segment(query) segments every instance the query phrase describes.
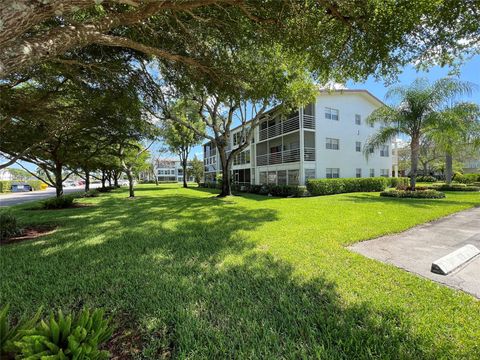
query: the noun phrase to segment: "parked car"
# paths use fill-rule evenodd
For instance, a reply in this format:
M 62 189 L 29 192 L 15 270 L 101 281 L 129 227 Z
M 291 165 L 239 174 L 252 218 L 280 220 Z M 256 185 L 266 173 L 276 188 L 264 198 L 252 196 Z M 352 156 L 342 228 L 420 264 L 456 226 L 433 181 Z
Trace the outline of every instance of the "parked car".
M 33 191 L 33 188 L 29 184 L 21 182 L 13 182 L 11 186 L 11 191 L 14 192 L 20 192 Z
M 76 187 L 76 183 L 74 181 L 70 180 L 66 181 L 63 184 L 64 187 Z

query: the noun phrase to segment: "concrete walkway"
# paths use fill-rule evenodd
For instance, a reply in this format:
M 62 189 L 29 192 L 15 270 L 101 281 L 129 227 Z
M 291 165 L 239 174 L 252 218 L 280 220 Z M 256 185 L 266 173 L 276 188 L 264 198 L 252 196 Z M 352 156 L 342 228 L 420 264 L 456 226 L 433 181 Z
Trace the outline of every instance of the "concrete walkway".
M 454 214 L 433 222 L 418 226 L 404 232 L 395 235 L 385 236 L 375 239 L 354 244 L 350 249 L 367 257 L 385 262 L 454 288 L 462 290 L 471 294 L 480 299 L 480 256 L 476 257 L 465 265 L 446 276 L 430 272 L 432 262 L 467 244 L 471 244 L 480 249 L 480 207 L 469 210 Z

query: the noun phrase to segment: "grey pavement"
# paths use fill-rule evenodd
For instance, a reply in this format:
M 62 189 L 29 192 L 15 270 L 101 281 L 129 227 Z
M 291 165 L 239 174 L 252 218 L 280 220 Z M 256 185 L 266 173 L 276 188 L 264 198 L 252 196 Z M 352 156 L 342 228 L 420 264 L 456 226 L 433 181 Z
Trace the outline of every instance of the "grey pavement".
M 385 262 L 451 287 L 471 294 L 480 299 L 480 256 L 477 256 L 458 269 L 447 275 L 434 274 L 430 271 L 432 262 L 467 244 L 471 244 L 480 249 L 480 207 L 463 211 L 423 225 L 417 226 L 404 232 L 358 243 L 348 248 L 367 257 Z
M 0 195 L 0 207 L 5 207 L 24 203 L 39 200 L 45 199 L 50 197 L 54 197 L 56 193 L 54 188 L 48 188 L 42 191 L 21 192 L 9 193 Z M 84 187 L 82 186 L 75 187 L 64 188 L 64 193 L 67 194 L 82 191 Z M 97 187 L 100 185 L 95 184 L 91 184 L 91 188 Z

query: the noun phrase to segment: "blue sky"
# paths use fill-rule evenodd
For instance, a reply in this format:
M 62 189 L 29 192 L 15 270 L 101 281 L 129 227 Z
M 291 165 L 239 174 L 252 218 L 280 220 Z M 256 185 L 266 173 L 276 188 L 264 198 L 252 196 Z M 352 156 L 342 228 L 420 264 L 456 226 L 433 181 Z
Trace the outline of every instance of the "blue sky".
M 473 93 L 471 97 L 465 97 L 464 101 L 471 101 L 480 104 L 480 55 L 477 55 L 464 63 L 460 68 L 459 78 L 464 81 L 472 82 L 478 86 L 478 90 Z M 417 77 L 425 77 L 431 81 L 434 81 L 449 75 L 450 68 L 446 67 L 442 68 L 438 67 L 433 67 L 427 71 L 418 72 L 413 66 L 408 66 L 403 69 L 402 73 L 398 77 L 398 81 L 394 84 L 400 84 L 407 85 L 414 81 Z M 363 82 L 359 83 L 347 82 L 347 87 L 351 89 L 366 89 L 379 98 L 383 100 L 388 87 L 382 80 L 375 80 L 374 78 L 370 78 Z M 201 146 L 197 146 L 192 150 L 191 155 L 192 159 L 195 154 L 201 159 L 202 154 L 202 150 Z M 33 171 L 37 166 L 30 164 L 23 164 Z M 174 155 L 162 154 L 162 157 L 175 157 Z M 160 148 L 160 144 L 154 148 Z M 12 167 L 19 167 L 18 164 Z

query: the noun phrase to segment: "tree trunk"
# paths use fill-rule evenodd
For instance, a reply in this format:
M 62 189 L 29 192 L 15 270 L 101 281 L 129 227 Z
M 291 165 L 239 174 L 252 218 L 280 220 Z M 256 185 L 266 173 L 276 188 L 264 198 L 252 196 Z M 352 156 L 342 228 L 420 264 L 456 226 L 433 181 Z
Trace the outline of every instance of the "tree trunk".
M 101 171 L 102 173 L 101 179 L 102 189 L 105 189 L 105 183 L 106 179 L 105 172 L 104 170 Z
M 134 192 L 133 177 L 130 169 L 129 169 L 125 171 L 125 172 L 127 176 L 129 184 L 129 197 L 133 198 L 135 196 Z
M 410 186 L 412 191 L 414 191 L 416 187 L 416 179 L 418 167 L 419 154 L 420 146 L 419 137 L 417 136 L 413 136 L 411 142 L 410 146 L 411 150 L 411 163 L 410 182 Z
M 185 158 L 183 159 L 182 160 L 183 178 L 183 187 L 186 188 L 188 187 L 187 182 L 187 159 Z
M 118 181 L 120 174 L 120 172 L 115 170 L 114 172 L 113 170 L 113 177 L 114 183 L 114 187 L 117 188 L 119 187 Z
M 222 184 L 221 193 L 217 196 L 220 197 L 224 197 L 232 195 L 231 189 L 230 174 L 230 164 L 229 157 L 227 157 L 226 152 L 224 147 L 220 148 L 219 146 L 218 148 L 222 169 Z
M 448 185 L 450 185 L 452 181 L 453 175 L 453 159 L 452 154 L 447 152 L 445 158 L 445 180 Z
M 110 172 L 108 172 L 108 177 L 107 177 L 110 189 L 112 186 L 112 173 Z
M 63 195 L 63 186 L 62 169 L 62 165 L 58 163 L 56 163 L 55 166 L 54 177 L 55 175 L 55 181 L 56 197 L 59 197 Z
M 88 192 L 90 189 L 90 172 L 88 170 L 84 170 L 85 176 L 85 192 Z

